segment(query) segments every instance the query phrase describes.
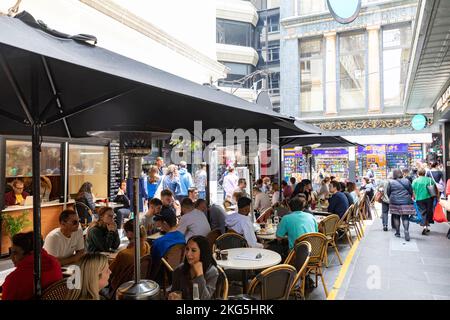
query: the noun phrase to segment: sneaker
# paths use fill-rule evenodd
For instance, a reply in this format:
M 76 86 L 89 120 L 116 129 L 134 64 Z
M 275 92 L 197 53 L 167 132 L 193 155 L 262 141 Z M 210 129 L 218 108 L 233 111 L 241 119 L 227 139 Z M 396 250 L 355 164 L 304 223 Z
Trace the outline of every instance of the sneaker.
M 427 228 L 426 231 L 428 234 L 430 231 L 430 229 Z
M 422 232 L 422 235 L 426 235 L 427 233 L 427 229 L 424 228 Z
M 384 226 L 383 229 L 383 231 L 388 231 L 388 227 L 386 226 Z
M 410 239 L 409 232 L 405 232 L 405 239 L 406 241 L 410 241 Z
M 400 237 L 400 233 L 397 233 L 396 231 L 395 235 L 396 237 Z

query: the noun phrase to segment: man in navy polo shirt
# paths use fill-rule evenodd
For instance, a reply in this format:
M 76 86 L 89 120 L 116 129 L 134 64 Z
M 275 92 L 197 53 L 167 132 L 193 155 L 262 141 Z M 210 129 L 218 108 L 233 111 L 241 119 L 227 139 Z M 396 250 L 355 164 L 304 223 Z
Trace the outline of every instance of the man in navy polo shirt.
M 331 213 L 336 214 L 341 218 L 345 213 L 349 207 L 349 202 L 345 194 L 339 191 L 340 187 L 340 186 L 339 182 L 335 181 L 331 181 L 330 183 L 329 190 L 332 195 L 330 199 L 329 200 L 328 212 Z

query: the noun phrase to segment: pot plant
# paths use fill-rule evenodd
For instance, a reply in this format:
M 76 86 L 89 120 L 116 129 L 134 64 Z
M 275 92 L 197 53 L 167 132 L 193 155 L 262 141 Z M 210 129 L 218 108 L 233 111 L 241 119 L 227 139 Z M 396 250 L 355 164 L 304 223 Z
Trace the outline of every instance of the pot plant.
M 14 217 L 4 212 L 1 216 L 5 230 L 9 237 L 12 242 L 12 240 L 13 236 L 20 232 L 31 223 L 28 218 L 28 213 L 27 211 L 23 211 L 21 215 Z

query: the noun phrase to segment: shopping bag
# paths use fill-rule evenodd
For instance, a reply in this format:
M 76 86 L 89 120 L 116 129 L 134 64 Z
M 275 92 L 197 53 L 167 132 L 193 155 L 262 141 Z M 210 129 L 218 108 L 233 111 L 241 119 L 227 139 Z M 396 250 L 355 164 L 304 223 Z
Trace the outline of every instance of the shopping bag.
M 411 215 L 409 218 L 409 221 L 412 222 L 416 223 L 421 224 L 423 220 L 418 206 L 416 202 L 417 201 L 414 201 L 415 215 Z
M 437 203 L 434 210 L 433 219 L 436 222 L 440 223 L 444 222 L 448 222 L 447 220 L 446 213 L 440 203 Z

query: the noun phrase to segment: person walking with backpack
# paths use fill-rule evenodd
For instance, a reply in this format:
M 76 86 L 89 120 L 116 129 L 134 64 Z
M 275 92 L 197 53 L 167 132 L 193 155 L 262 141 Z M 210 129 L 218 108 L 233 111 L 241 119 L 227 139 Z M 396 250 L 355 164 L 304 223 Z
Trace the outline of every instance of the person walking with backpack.
M 401 170 L 395 169 L 393 172 L 393 179 L 390 179 L 387 188 L 387 194 L 389 198 L 389 210 L 394 227 L 396 231 L 395 236 L 400 238 L 400 218 L 402 221 L 406 241 L 410 241 L 409 230 L 409 216 L 415 214 L 415 210 L 412 199 L 413 193 L 412 186 L 408 179 L 404 178 Z

